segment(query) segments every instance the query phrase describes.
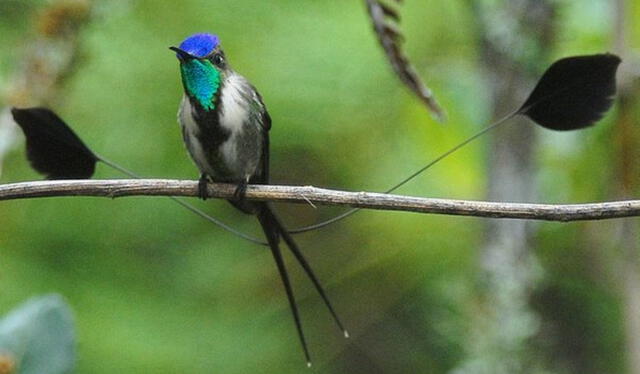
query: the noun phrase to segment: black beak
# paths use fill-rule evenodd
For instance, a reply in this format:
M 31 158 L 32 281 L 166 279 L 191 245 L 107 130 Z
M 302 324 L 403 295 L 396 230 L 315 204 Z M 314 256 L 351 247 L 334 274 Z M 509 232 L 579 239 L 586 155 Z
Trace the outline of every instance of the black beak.
M 198 58 L 181 49 L 173 46 L 172 45 L 169 49 L 175 52 L 179 60 L 184 61 L 185 61 L 189 60 Z

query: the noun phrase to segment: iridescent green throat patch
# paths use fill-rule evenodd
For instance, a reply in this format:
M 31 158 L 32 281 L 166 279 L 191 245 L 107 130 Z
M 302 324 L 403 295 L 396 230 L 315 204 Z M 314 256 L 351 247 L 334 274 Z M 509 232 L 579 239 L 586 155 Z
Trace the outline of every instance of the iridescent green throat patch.
M 181 73 L 184 87 L 188 95 L 196 99 L 205 110 L 211 110 L 215 109 L 215 96 L 220 86 L 220 74 L 216 68 L 207 60 L 190 59 L 181 64 Z

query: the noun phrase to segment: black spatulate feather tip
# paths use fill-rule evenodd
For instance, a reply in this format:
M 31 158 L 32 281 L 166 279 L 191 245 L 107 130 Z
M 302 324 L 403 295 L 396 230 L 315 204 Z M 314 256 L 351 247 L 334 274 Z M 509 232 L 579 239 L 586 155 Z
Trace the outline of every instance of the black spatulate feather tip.
M 540 125 L 553 130 L 571 130 L 584 128 L 592 125 L 603 117 L 606 112 L 611 108 L 616 91 L 616 72 L 621 60 L 618 56 L 611 54 L 598 54 L 592 55 L 570 57 L 561 59 L 552 64 L 543 75 L 529 97 L 517 113 L 527 116 Z
M 94 154 L 70 128 L 66 123 L 50 110 L 45 108 L 27 108 L 23 109 L 13 108 L 11 111 L 14 119 L 24 132 L 26 139 L 26 147 L 27 157 L 32 167 L 38 172 L 45 175 L 47 179 L 84 179 L 89 178 L 93 175 L 98 158 Z

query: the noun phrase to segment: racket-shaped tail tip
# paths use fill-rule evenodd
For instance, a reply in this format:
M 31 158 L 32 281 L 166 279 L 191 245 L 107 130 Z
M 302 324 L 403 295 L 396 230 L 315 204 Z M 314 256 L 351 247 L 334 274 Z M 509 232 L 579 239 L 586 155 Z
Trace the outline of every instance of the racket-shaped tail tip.
M 65 122 L 50 109 L 34 107 L 35 108 L 12 108 L 11 112 L 15 121 L 24 132 L 26 139 L 26 145 L 27 157 L 33 169 L 51 179 L 88 179 L 93 175 L 98 158 L 83 142 Z
M 617 55 L 603 54 L 570 57 L 561 59 L 552 64 L 542 76 L 527 100 L 520 109 L 518 113 L 529 117 L 538 124 L 551 130 L 564 131 L 582 129 L 593 125 L 602 118 L 611 107 L 616 93 L 616 73 L 621 60 Z

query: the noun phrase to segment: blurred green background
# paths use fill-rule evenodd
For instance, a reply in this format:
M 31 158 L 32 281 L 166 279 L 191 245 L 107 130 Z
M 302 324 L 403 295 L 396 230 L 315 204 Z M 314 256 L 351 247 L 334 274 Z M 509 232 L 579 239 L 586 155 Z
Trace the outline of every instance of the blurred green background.
M 307 371 L 280 279 L 269 252 L 219 229 L 163 198 L 57 198 L 7 201 L 0 205 L 0 310 L 2 314 L 31 296 L 53 292 L 62 293 L 74 310 L 78 333 L 77 373 L 437 373 L 488 372 L 600 373 L 637 372 L 634 347 L 634 293 L 623 280 L 634 275 L 638 237 L 623 230 L 625 221 L 637 229 L 638 220 L 534 225 L 529 246 L 537 275 L 523 304 L 533 319 L 516 328 L 528 329 L 524 340 L 513 345 L 513 351 L 476 353 L 484 343 L 477 336 L 489 306 L 480 255 L 487 236 L 484 219 L 367 211 L 322 230 L 296 237 L 353 337 L 343 340 L 313 287 L 290 257 L 288 262 L 315 368 Z M 273 183 L 322 186 L 354 190 L 382 191 L 491 121 L 493 108 L 487 74 L 481 63 L 484 48 L 476 26 L 479 15 L 466 1 L 407 0 L 400 9 L 406 52 L 450 116 L 447 125 L 438 124 L 393 74 L 376 39 L 362 1 L 220 0 L 67 1 L 88 9 L 83 26 L 74 31 L 76 61 L 46 99 L 39 100 L 57 111 L 96 152 L 148 177 L 195 179 L 198 175 L 182 144 L 175 114 L 182 94 L 177 61 L 168 48 L 194 32 L 210 31 L 219 34 L 231 65 L 259 89 L 273 119 L 271 169 Z M 619 199 L 620 157 L 637 157 L 619 154 L 622 139 L 638 139 L 637 119 L 630 135 L 617 132 L 624 118 L 617 107 L 597 126 L 583 132 L 558 134 L 536 129 L 535 174 L 539 202 L 564 203 Z M 544 60 L 529 60 L 533 54 L 522 53 L 523 64 L 540 73 L 555 57 L 613 51 L 634 55 L 640 46 L 640 1 L 556 0 L 554 42 Z M 44 32 L 43 12 L 62 1 L 0 0 L 0 83 L 5 92 L 3 107 L 22 94 L 11 92 L 28 56 Z M 445 198 L 484 199 L 487 193 L 490 146 L 486 137 L 446 160 L 401 190 L 402 194 Z M 2 162 L 1 183 L 41 179 L 25 161 L 21 138 Z M 342 211 L 338 208 L 280 205 L 276 206 L 291 228 L 313 223 Z M 261 235 L 255 219 L 237 212 L 224 201 L 201 201 L 192 202 L 246 232 Z M 507 29 L 520 20 L 505 12 L 507 1 L 481 1 L 496 30 Z M 617 29 L 616 6 L 624 5 L 628 27 L 625 41 L 615 47 Z M 100 165 L 95 178 L 117 178 L 121 175 Z M 638 192 L 637 174 L 632 171 L 625 191 Z M 638 118 L 637 96 L 631 96 L 629 118 Z M 499 363 L 507 355 L 518 363 L 510 369 Z M 505 326 L 497 333 L 508 336 L 514 332 Z

